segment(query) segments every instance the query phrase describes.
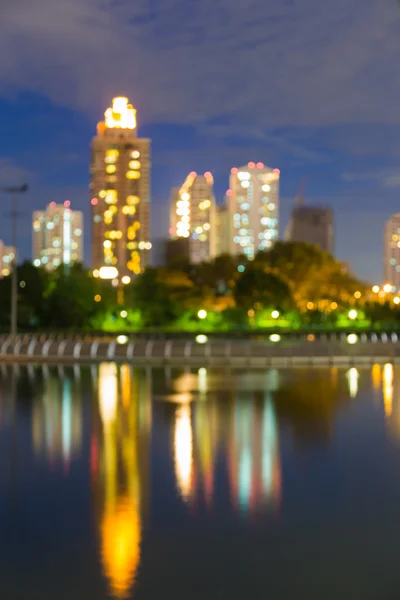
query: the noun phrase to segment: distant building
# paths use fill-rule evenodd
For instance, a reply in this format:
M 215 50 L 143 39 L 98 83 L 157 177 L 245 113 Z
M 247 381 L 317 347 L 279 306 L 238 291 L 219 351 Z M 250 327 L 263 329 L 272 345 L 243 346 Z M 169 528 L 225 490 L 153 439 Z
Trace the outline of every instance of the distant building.
M 278 237 L 279 209 L 279 187 L 280 173 L 279 169 L 272 169 L 261 163 L 250 162 L 247 166 L 231 169 L 230 182 L 230 188 L 227 193 L 228 200 L 227 204 L 229 224 L 229 253 L 233 255 L 244 254 L 249 260 L 253 259 L 258 252 L 271 248 Z
M 190 262 L 190 242 L 188 238 L 177 238 L 175 239 L 170 239 L 166 241 L 165 250 L 165 262 L 167 266 L 171 266 L 181 260 Z
M 216 208 L 213 190 L 213 177 L 208 171 L 202 176 L 192 171 L 180 188 L 174 188 L 172 192 L 170 218 L 170 239 L 189 239 L 189 261 L 194 264 L 209 260 L 216 256 Z
M 11 246 L 6 246 L 3 241 L 0 240 L 0 279 L 7 276 L 11 273 L 12 263 L 15 257 L 15 248 Z
M 332 210 L 328 208 L 309 206 L 296 206 L 292 212 L 290 221 L 286 231 L 285 240 L 295 242 L 306 242 L 318 246 L 323 250 L 331 254 L 334 252 L 334 232 L 333 215 Z
M 83 212 L 71 210 L 69 200 L 63 204 L 58 204 L 51 202 L 43 212 L 37 211 L 33 213 L 33 257 L 35 266 L 43 266 L 48 270 L 53 270 L 62 264 L 67 266 L 77 262 L 83 262 Z
M 400 288 L 400 213 L 396 213 L 389 218 L 386 223 L 384 233 L 384 283 L 389 283 L 393 286 L 398 289 Z
M 128 102 L 126 97 L 113 98 L 112 107 L 106 110 L 104 122 L 98 123 L 97 136 L 92 140 L 91 179 L 90 185 L 92 214 L 92 268 L 99 271 L 102 267 L 115 267 L 121 276 L 137 275 L 143 271 L 150 262 L 150 251 L 152 246 L 150 240 L 150 140 L 137 137 L 136 111 Z
M 230 240 L 231 230 L 229 218 L 229 212 L 228 207 L 226 201 L 225 204 L 217 207 L 216 218 L 216 255 L 227 254 L 230 252 Z

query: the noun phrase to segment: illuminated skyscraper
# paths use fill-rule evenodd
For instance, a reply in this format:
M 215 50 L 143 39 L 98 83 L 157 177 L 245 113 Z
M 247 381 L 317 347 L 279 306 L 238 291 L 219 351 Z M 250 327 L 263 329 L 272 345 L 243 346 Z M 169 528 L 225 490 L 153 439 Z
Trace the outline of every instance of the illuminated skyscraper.
M 193 263 L 198 263 L 216 257 L 216 209 L 213 191 L 213 177 L 208 171 L 203 175 L 198 175 L 193 171 L 187 178 L 181 188 L 174 188 L 172 194 L 170 220 L 170 238 L 189 238 L 189 260 Z
M 49 270 L 53 270 L 62 264 L 67 266 L 77 262 L 83 262 L 83 212 L 70 210 L 70 201 L 66 200 L 63 204 L 50 203 L 44 212 L 37 211 L 33 213 L 33 253 L 34 265 L 38 267 L 43 266 Z
M 384 234 L 384 282 L 389 283 L 398 289 L 400 288 L 400 212 L 391 216 L 386 222 Z
M 10 275 L 10 266 L 14 258 L 15 254 L 15 248 L 10 246 L 6 246 L 3 241 L 0 240 L 0 278 Z
M 92 212 L 92 266 L 95 271 L 105 266 L 115 266 L 121 275 L 137 275 L 149 264 L 151 244 L 150 239 L 150 140 L 137 137 L 136 111 L 128 102 L 126 97 L 113 98 L 112 108 L 106 109 L 104 122 L 98 123 L 97 136 L 92 140 L 91 181 L 90 185 Z
M 217 223 L 216 227 L 217 231 L 217 235 L 216 252 L 217 256 L 224 254 L 228 254 L 230 250 L 230 243 L 232 227 L 230 226 L 228 206 L 228 196 L 225 203 L 221 206 L 217 206 Z
M 245 254 L 251 261 L 258 251 L 265 250 L 271 247 L 278 237 L 279 201 L 279 185 L 280 173 L 279 169 L 271 169 L 262 163 L 249 162 L 247 166 L 231 169 L 230 188 L 227 193 L 228 201 L 229 223 L 231 229 L 229 251 L 231 255 Z

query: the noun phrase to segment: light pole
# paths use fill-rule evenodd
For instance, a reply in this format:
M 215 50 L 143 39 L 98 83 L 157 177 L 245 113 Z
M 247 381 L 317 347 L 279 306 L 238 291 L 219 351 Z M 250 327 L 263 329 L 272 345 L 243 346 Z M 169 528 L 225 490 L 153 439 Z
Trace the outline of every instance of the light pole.
M 11 195 L 12 210 L 11 212 L 12 222 L 12 245 L 14 248 L 14 258 L 12 268 L 11 293 L 11 314 L 10 333 L 12 337 L 16 336 L 17 330 L 17 284 L 18 286 L 17 277 L 17 199 L 19 194 L 25 193 L 28 189 L 28 185 L 25 184 L 21 186 L 12 186 L 3 188 L 0 190 Z

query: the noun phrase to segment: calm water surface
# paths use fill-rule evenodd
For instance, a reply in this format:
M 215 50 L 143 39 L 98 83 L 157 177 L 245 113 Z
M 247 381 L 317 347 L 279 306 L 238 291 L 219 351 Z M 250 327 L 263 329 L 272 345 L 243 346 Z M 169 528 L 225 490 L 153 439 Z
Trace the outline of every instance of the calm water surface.
M 363 599 L 380 600 L 400 598 L 400 373 L 390 365 L 361 369 L 303 369 L 256 371 L 191 370 L 144 370 L 109 363 L 89 368 L 3 368 L 0 373 L 0 594 L 5 600 L 100 600 L 111 598 L 194 600 L 230 599 Z

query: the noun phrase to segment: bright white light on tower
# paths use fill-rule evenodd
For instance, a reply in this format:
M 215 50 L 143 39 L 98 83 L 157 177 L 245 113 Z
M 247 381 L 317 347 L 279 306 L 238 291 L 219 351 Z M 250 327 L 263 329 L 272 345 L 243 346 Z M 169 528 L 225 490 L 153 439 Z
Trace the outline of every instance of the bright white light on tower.
M 241 186 L 246 189 L 247 188 L 248 188 L 250 184 L 249 181 L 245 181 L 247 180 L 241 182 Z
M 270 185 L 266 184 L 265 183 L 262 187 L 262 191 L 267 192 L 271 190 L 271 189 Z
M 181 194 L 181 199 L 186 202 L 189 201 L 190 197 L 190 194 L 186 192 L 185 192 Z
M 241 181 L 249 180 L 251 177 L 250 173 L 246 172 L 239 172 L 237 175 L 238 179 Z

